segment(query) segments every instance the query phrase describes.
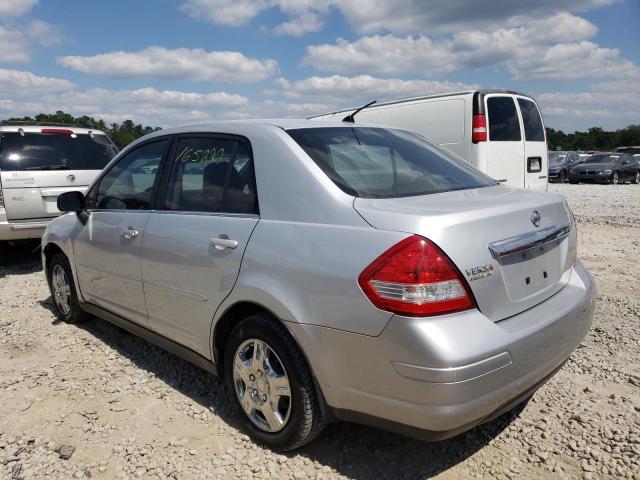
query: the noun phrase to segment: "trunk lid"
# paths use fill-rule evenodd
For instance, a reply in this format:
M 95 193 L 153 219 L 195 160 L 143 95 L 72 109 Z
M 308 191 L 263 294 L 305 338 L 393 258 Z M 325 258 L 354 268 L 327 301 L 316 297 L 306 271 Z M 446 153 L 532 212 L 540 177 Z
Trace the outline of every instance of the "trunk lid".
M 528 191 L 499 186 L 419 196 L 384 199 L 355 198 L 354 208 L 374 228 L 418 234 L 432 240 L 451 258 L 467 281 L 474 295 L 480 311 L 493 321 L 498 321 L 533 307 L 556 293 L 568 282 L 576 251 L 576 234 L 570 212 L 563 197 L 557 194 Z M 508 248 L 514 244 L 514 237 L 521 245 L 523 240 L 540 238 L 544 233 L 557 231 L 560 226 L 570 227 L 568 235 L 532 249 L 495 258 L 490 251 L 490 245 L 496 250 Z M 536 210 L 540 217 L 539 226 L 533 226 L 532 215 Z M 509 242 L 496 243 L 508 239 Z
M 37 170 L 35 171 L 0 171 L 0 185 L 2 189 L 7 218 L 9 220 L 16 220 L 54 217 L 60 214 L 57 208 L 57 196 L 66 191 L 80 191 L 84 193 L 88 186 L 100 172 L 100 170 L 63 170 L 43 171 Z

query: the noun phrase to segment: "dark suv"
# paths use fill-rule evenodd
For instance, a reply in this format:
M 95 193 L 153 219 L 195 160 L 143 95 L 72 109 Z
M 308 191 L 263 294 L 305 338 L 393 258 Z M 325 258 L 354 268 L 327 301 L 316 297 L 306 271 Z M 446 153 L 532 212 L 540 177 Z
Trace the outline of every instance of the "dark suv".
M 580 163 L 580 157 L 577 152 L 569 151 L 554 151 L 548 153 L 548 180 L 551 182 L 557 181 L 558 182 L 563 183 L 568 179 L 569 169 L 574 166 Z

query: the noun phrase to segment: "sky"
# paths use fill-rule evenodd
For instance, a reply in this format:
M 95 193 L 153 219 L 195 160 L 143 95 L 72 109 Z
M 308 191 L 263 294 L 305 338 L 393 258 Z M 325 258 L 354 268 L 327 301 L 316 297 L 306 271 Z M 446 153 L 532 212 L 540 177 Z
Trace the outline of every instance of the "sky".
M 130 119 L 142 124 L 162 127 L 224 119 L 279 117 L 302 117 L 366 103 L 478 88 L 501 88 L 526 92 L 537 99 L 547 126 L 567 132 L 598 126 L 611 131 L 640 121 L 640 0 L 328 0 L 112 0 L 105 2 L 70 0 L 0 0 L 0 118 L 62 111 L 104 119 L 108 123 Z

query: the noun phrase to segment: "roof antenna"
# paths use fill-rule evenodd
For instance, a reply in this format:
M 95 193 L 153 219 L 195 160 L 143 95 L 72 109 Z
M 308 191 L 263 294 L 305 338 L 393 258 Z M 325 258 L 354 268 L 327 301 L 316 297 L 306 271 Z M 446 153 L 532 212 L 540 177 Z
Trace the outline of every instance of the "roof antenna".
M 371 102 L 359 108 L 352 113 L 348 115 L 342 119 L 343 122 L 347 122 L 354 123 L 355 121 L 354 119 L 355 115 L 364 109 L 376 103 L 375 99 L 374 101 Z

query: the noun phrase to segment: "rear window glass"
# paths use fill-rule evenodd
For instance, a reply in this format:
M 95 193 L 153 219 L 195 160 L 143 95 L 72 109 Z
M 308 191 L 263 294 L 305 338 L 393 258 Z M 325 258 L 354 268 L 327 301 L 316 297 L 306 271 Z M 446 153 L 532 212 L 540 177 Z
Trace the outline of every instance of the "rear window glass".
M 534 102 L 524 99 L 518 97 L 518 101 L 522 116 L 526 141 L 545 141 L 544 129 L 539 112 Z
M 415 134 L 399 130 L 359 127 L 337 127 L 288 130 L 289 134 L 337 186 L 350 195 L 367 198 L 388 198 L 429 194 L 441 192 L 493 186 L 496 182 L 440 147 Z
M 26 133 L 22 136 L 17 132 L 3 132 L 0 142 L 0 170 L 11 171 L 36 170 L 102 170 L 118 151 L 105 135 L 95 134 L 92 139 L 89 134 L 78 134 L 73 136 L 68 134 L 56 134 Z
M 489 137 L 490 141 L 521 141 L 521 136 L 519 122 L 514 101 L 512 97 L 491 97 L 487 99 L 487 106 L 489 121 Z

